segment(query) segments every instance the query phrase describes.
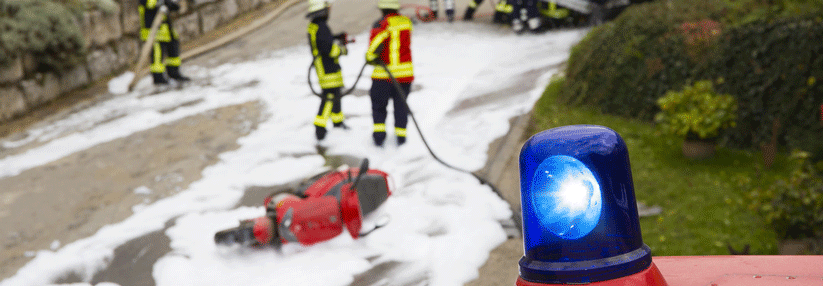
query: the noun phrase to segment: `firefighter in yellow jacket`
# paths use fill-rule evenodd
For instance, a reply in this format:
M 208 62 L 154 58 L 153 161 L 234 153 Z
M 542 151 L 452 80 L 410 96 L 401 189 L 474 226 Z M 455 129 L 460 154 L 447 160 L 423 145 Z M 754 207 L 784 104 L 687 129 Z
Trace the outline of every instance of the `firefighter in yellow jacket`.
M 166 71 L 169 78 L 173 79 L 179 82 L 189 81 L 188 77 L 183 76 L 180 72 L 181 59 L 180 58 L 180 44 L 178 34 L 172 29 L 172 24 L 168 17 L 164 14 L 164 18 L 156 33 L 152 51 L 152 63 L 150 68 L 153 78 L 154 84 L 168 84 L 169 82 L 166 76 Z M 139 11 L 141 23 L 141 27 L 140 34 L 141 40 L 146 41 L 149 35 L 152 24 L 158 12 L 160 7 L 165 5 L 170 11 L 180 11 L 179 0 L 139 0 Z
M 387 71 L 381 64 L 384 64 L 399 83 L 404 93 L 408 96 L 414 76 L 411 51 L 410 47 L 411 43 L 412 23 L 409 18 L 398 14 L 399 6 L 399 0 L 378 0 L 378 8 L 383 12 L 383 18 L 376 22 L 370 33 L 370 42 L 366 54 L 366 62 L 375 65 L 372 77 L 372 85 L 370 92 L 374 125 L 373 135 L 374 143 L 378 146 L 382 146 L 386 137 L 386 129 L 385 120 L 387 116 L 387 107 L 389 99 L 393 100 L 395 125 L 394 132 L 399 146 L 406 142 L 406 127 L 408 120 L 408 111 L 401 94 L 396 90 Z
M 322 89 L 320 108 L 314 122 L 317 140 L 322 140 L 326 134 L 326 125 L 330 117 L 334 127 L 348 128 L 344 123 L 345 118 L 341 109 L 341 89 L 343 85 L 342 72 L 338 60 L 339 56 L 347 54 L 346 41 L 346 33 L 332 35 L 331 31 L 327 24 L 330 9 L 329 4 L 326 0 L 309 0 L 309 7 L 307 16 L 310 20 L 307 30 L 315 69 Z

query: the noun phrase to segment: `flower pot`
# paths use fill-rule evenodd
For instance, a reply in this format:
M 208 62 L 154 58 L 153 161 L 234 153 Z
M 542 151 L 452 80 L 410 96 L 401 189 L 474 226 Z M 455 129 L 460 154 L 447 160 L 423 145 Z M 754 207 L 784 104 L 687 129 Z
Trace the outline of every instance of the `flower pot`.
M 684 156 L 691 159 L 705 159 L 710 158 L 714 155 L 716 143 L 709 141 L 702 140 L 704 141 L 688 140 L 688 139 L 683 141 L 682 150 Z
M 786 239 L 779 242 L 778 249 L 778 253 L 781 255 L 800 255 L 815 254 L 819 254 L 823 253 L 821 247 L 823 247 L 823 243 L 820 243 L 820 238 L 805 238 L 803 239 Z

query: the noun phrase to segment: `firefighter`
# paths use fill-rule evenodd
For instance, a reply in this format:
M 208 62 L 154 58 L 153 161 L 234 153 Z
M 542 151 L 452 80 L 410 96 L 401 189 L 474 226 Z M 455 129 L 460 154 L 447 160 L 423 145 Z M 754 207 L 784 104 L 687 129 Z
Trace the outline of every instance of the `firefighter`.
M 334 127 L 348 129 L 344 122 L 345 118 L 341 110 L 341 89 L 343 85 L 342 72 L 338 60 L 339 56 L 347 54 L 346 41 L 346 33 L 337 34 L 333 36 L 327 24 L 330 9 L 329 4 L 326 0 L 309 0 L 309 7 L 307 16 L 310 20 L 307 30 L 309 44 L 312 52 L 314 67 L 317 74 L 322 91 L 319 110 L 314 120 L 316 138 L 321 141 L 325 136 L 327 123 L 330 117 Z
M 537 7 L 537 0 L 511 0 L 512 13 L 508 16 L 511 21 L 512 27 L 515 32 L 520 33 L 527 29 L 533 31 L 535 31 L 541 24 L 539 11 Z
M 510 23 L 511 15 L 514 9 L 513 5 L 509 3 L 509 0 L 499 0 L 495 8 L 495 12 L 493 16 L 493 22 L 498 23 L 505 24 Z
M 454 20 L 454 0 L 443 0 L 444 4 L 446 10 L 445 10 L 448 21 L 451 22 Z M 430 8 L 432 12 L 432 16 L 433 16 L 431 20 L 435 20 L 438 18 L 439 10 L 439 0 L 430 0 Z
M 373 134 L 374 143 L 378 146 L 382 146 L 386 138 L 386 127 L 385 122 L 387 115 L 387 107 L 389 99 L 393 100 L 395 124 L 394 133 L 397 139 L 397 144 L 402 146 L 406 141 L 406 127 L 408 119 L 408 111 L 401 94 L 399 94 L 390 78 L 389 73 L 383 68 L 384 64 L 398 82 L 404 94 L 408 96 L 412 82 L 414 78 L 412 58 L 410 47 L 411 43 L 412 23 L 409 18 L 398 14 L 399 0 L 378 0 L 378 8 L 383 12 L 383 18 L 376 22 L 370 34 L 370 42 L 366 54 L 366 62 L 375 66 L 372 75 L 372 85 L 370 92 L 374 125 Z
M 479 5 L 482 4 L 483 0 L 471 0 L 466 10 L 465 11 L 463 19 L 465 21 L 469 21 L 473 19 L 473 17 L 474 13 Z
M 510 15 L 514 9 L 512 5 L 508 3 L 510 1 L 504 0 L 499 0 L 495 6 L 495 12 L 493 18 L 493 22 L 498 23 L 508 23 Z M 483 0 L 471 0 L 464 14 L 463 21 L 469 21 L 473 19 L 473 16 L 477 8 L 482 4 Z
M 163 15 L 164 18 L 156 33 L 152 51 L 152 63 L 150 68 L 153 78 L 153 83 L 156 85 L 168 84 L 169 80 L 166 76 L 166 71 L 169 78 L 173 79 L 179 82 L 185 82 L 191 80 L 187 77 L 182 75 L 180 71 L 181 62 L 180 55 L 180 44 L 178 34 L 172 29 L 172 24 L 167 15 Z M 141 25 L 140 36 L 142 41 L 146 41 L 149 35 L 152 24 L 158 12 L 160 7 L 165 5 L 169 11 L 179 11 L 180 7 L 179 0 L 139 0 L 139 10 Z

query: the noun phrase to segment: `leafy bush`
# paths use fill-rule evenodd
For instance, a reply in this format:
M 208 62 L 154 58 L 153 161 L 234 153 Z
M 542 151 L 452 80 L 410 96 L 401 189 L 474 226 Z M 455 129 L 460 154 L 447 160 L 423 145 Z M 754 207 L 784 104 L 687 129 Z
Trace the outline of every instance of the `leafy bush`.
M 686 86 L 681 92 L 670 91 L 656 102 L 662 111 L 656 115 L 655 120 L 666 132 L 690 139 L 688 135 L 695 136 L 700 139 L 712 139 L 718 137 L 720 130 L 735 126 L 737 104 L 732 96 L 725 94 L 721 95 L 714 93 L 711 81 L 701 81 L 691 86 Z
M 756 146 L 764 142 L 769 142 L 772 136 L 772 126 L 776 121 L 781 127 L 778 131 L 778 143 L 814 152 L 816 157 L 823 156 L 822 150 L 812 150 L 821 146 L 819 138 L 823 138 L 823 127 L 820 120 L 820 107 L 823 102 L 823 55 L 823 21 L 819 19 L 784 19 L 773 21 L 758 21 L 728 30 L 719 38 L 717 57 L 695 72 L 695 77 L 711 79 L 723 79 L 723 83 L 715 86 L 719 92 L 734 94 L 740 104 L 738 126 L 726 133 L 728 144 L 738 147 Z
M 811 13 L 822 9 L 816 5 L 820 0 L 784 0 L 770 6 L 764 1 L 699 0 L 661 1 L 628 7 L 615 21 L 594 28 L 572 51 L 567 70 L 567 80 L 560 96 L 561 102 L 574 105 L 592 105 L 605 113 L 651 121 L 660 108 L 655 104 L 661 94 L 701 80 L 718 82 L 715 88 L 718 92 L 733 94 L 739 103 L 737 126 L 723 133 L 723 142 L 733 147 L 750 148 L 771 140 L 773 122 L 779 121 L 778 143 L 813 151 L 823 136 L 823 129 L 819 117 L 819 107 L 823 102 L 823 69 L 817 68 L 823 65 L 823 20 L 819 14 L 804 18 L 782 19 L 787 15 Z M 758 20 L 768 14 L 767 20 Z M 795 7 L 807 7 L 804 11 Z
M 568 65 L 566 86 L 560 95 L 561 101 L 572 104 L 585 104 L 597 106 L 602 112 L 650 121 L 659 110 L 655 104 L 658 97 L 668 91 L 688 84 L 693 69 L 707 57 L 702 54 L 710 50 L 701 47 L 711 42 L 722 29 L 721 23 L 723 2 L 719 0 L 702 1 L 661 1 L 631 6 L 613 21 L 595 28 L 572 50 Z M 706 30 L 700 20 L 718 24 Z M 694 23 L 694 29 L 689 25 L 683 23 Z M 704 30 L 715 31 L 706 34 Z
M 780 238 L 823 238 L 823 180 L 819 171 L 807 159 L 809 154 L 805 152 L 794 152 L 793 157 L 799 161 L 796 169 L 788 180 L 781 180 L 765 188 L 757 186 L 752 187 L 747 197 L 750 209 L 760 212 L 775 229 Z
M 73 12 L 78 13 L 83 11 L 94 10 L 100 10 L 106 13 L 111 13 L 115 12 L 117 8 L 117 4 L 112 0 L 57 0 L 57 2 L 60 2 L 64 5 L 72 10 Z
M 82 33 L 71 12 L 63 5 L 58 2 L 43 0 L 9 0 L 0 2 L 0 65 L 6 65 L 23 53 L 31 53 L 37 62 L 38 70 L 61 69 L 66 69 L 76 64 L 82 59 L 85 52 L 85 45 Z

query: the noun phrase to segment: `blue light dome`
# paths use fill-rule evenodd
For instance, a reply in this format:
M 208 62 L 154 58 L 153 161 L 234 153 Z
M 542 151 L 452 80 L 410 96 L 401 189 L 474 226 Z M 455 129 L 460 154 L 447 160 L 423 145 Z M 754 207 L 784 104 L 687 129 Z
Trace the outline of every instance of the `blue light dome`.
M 564 155 L 555 155 L 541 162 L 534 173 L 530 189 L 532 193 L 530 200 L 532 210 L 537 214 L 537 218 L 542 228 L 547 229 L 559 237 L 566 239 L 577 239 L 586 235 L 592 231 L 600 219 L 601 209 L 601 194 L 600 187 L 593 174 L 583 163 L 572 157 Z
M 525 143 L 520 154 L 521 203 L 523 215 L 523 228 L 525 255 L 520 261 L 521 279 L 539 283 L 586 283 L 609 280 L 630 275 L 641 271 L 651 266 L 651 251 L 642 241 L 627 149 L 623 140 L 616 132 L 606 127 L 589 125 L 575 125 L 555 128 L 536 134 Z

